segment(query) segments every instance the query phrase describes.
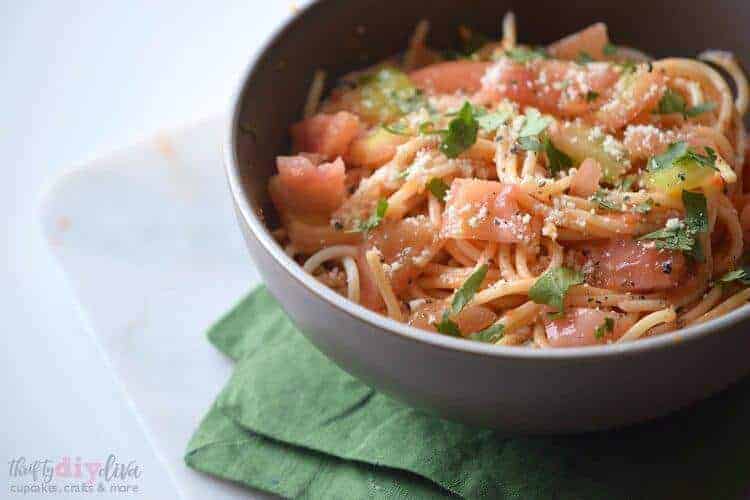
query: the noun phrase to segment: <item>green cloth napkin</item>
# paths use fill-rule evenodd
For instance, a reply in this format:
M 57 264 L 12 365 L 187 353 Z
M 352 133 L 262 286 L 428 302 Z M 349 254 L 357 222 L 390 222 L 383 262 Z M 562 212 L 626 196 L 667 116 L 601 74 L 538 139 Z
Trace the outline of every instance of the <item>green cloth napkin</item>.
M 448 497 L 517 499 L 686 498 L 738 498 L 750 484 L 750 382 L 748 378 L 719 395 L 670 417 L 618 431 L 559 437 L 513 437 L 449 422 L 405 406 L 378 393 L 339 369 L 304 339 L 265 289 L 258 288 L 208 331 L 209 341 L 237 362 L 234 372 L 189 443 L 185 459 L 189 467 L 291 498 L 444 498 Z

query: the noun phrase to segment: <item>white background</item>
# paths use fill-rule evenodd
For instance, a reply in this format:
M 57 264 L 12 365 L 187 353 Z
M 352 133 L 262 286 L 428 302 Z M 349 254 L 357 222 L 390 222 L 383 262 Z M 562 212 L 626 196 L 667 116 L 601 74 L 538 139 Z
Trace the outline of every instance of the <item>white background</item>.
M 124 400 L 115 378 L 104 362 L 79 313 L 70 289 L 42 239 L 35 212 L 43 188 L 66 168 L 160 130 L 224 110 L 242 70 L 261 40 L 296 8 L 293 2 L 285 0 L 217 2 L 189 2 L 173 0 L 83 1 L 3 1 L 0 5 L 0 103 L 0 143 L 5 179 L 0 182 L 0 222 L 2 229 L 0 284 L 0 394 L 2 398 L 0 417 L 0 499 L 7 494 L 8 461 L 15 457 L 59 459 L 62 455 L 101 460 L 112 452 L 124 461 L 135 460 L 143 466 L 142 486 L 145 498 L 169 499 L 177 496 L 164 471 L 149 448 L 137 422 Z M 111 293 L 117 294 L 117 284 L 113 282 Z

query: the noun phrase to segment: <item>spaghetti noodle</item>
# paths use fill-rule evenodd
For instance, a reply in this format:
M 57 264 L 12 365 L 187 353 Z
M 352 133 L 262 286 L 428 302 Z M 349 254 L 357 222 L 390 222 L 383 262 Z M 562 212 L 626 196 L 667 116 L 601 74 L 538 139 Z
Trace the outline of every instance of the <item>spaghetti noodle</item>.
M 605 24 L 598 23 L 544 48 L 518 45 L 515 18 L 510 12 L 502 21 L 502 39 L 492 42 L 460 27 L 467 53 L 446 55 L 427 47 L 428 22 L 419 23 L 404 55 L 347 76 L 323 99 L 325 72 L 315 72 L 303 120 L 292 127 L 294 154 L 277 158 L 278 173 L 268 187 L 283 224 L 273 234 L 306 271 L 354 302 L 416 327 L 484 342 L 545 348 L 627 342 L 710 320 L 750 301 L 750 268 L 743 267 L 744 241 L 750 234 L 750 185 L 744 179 L 746 136 L 742 118 L 748 107 L 748 80 L 731 53 L 707 51 L 698 60 L 675 58 L 652 60 L 637 50 L 610 44 Z

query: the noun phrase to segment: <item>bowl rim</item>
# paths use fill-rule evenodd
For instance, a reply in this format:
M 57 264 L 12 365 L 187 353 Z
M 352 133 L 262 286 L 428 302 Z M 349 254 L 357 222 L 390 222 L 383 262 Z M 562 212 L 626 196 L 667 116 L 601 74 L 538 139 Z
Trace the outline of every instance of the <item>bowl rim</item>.
M 262 249 L 282 267 L 287 274 L 310 292 L 326 303 L 356 320 L 378 329 L 385 333 L 430 346 L 470 354 L 501 358 L 573 360 L 637 354 L 660 350 L 674 345 L 697 340 L 718 331 L 727 329 L 750 317 L 750 307 L 744 305 L 708 322 L 691 326 L 656 336 L 624 343 L 616 343 L 581 347 L 533 349 L 484 343 L 462 338 L 456 338 L 416 328 L 374 312 L 338 294 L 313 278 L 298 263 L 288 256 L 273 238 L 265 224 L 249 204 L 243 185 L 237 153 L 237 141 L 242 100 L 247 83 L 258 67 L 258 63 L 269 49 L 292 28 L 299 19 L 322 1 L 318 0 L 310 3 L 282 22 L 252 54 L 231 97 L 229 118 L 224 134 L 223 148 L 224 168 L 232 198 L 239 214 Z

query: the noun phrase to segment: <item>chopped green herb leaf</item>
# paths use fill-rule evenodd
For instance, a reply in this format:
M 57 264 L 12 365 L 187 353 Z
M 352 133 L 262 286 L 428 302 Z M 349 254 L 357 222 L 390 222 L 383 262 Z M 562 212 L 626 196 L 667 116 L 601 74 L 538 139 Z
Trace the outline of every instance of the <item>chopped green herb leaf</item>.
M 686 211 L 685 224 L 688 229 L 695 233 L 703 233 L 708 231 L 707 201 L 705 196 L 700 193 L 693 192 L 682 190 L 682 199 Z
M 536 303 L 549 305 L 558 312 L 562 312 L 564 298 L 570 287 L 576 285 L 583 283 L 583 276 L 580 272 L 563 267 L 556 267 L 546 272 L 540 277 L 536 281 L 529 291 L 529 297 Z
M 705 147 L 706 155 L 702 155 L 692 150 L 688 150 L 684 158 L 677 160 L 678 162 L 683 161 L 688 161 L 692 160 L 703 166 L 718 170 L 715 164 L 716 162 L 717 156 L 714 150 L 709 147 Z
M 684 97 L 679 93 L 669 88 L 667 88 L 659 102 L 656 109 L 652 112 L 655 114 L 668 114 L 677 113 L 684 114 L 686 111 L 686 103 Z
M 540 112 L 534 109 L 529 109 L 526 113 L 524 123 L 519 132 L 519 137 L 537 136 L 542 132 L 550 125 L 551 121 L 550 119 L 542 116 Z
M 592 102 L 596 100 L 599 96 L 600 95 L 598 92 L 592 91 L 588 91 L 585 97 L 587 102 Z
M 485 329 L 470 335 L 470 338 L 477 341 L 489 343 L 494 343 L 498 341 L 503 335 L 504 325 L 500 323 L 496 323 Z
M 637 66 L 635 62 L 629 59 L 628 59 L 619 63 L 619 64 L 622 69 L 622 73 L 625 74 L 633 73 L 637 70 Z
M 477 118 L 480 128 L 488 132 L 491 132 L 496 130 L 509 119 L 512 113 L 508 110 L 502 110 L 485 114 Z
M 448 311 L 445 311 L 440 322 L 434 324 L 438 332 L 448 335 L 456 337 L 461 337 L 461 332 L 457 324 L 449 318 Z
M 476 269 L 463 284 L 455 294 L 452 303 L 451 310 L 451 314 L 454 315 L 458 314 L 472 299 L 484 280 L 487 273 L 488 267 L 485 263 Z
M 614 44 L 610 43 L 607 43 L 603 48 L 603 54 L 608 56 L 615 55 L 617 52 L 617 48 Z
M 594 61 L 593 57 L 591 55 L 584 51 L 580 51 L 576 59 L 576 62 L 580 64 L 586 64 L 590 63 Z
M 573 163 L 572 159 L 565 153 L 557 149 L 548 137 L 546 137 L 544 143 L 544 149 L 548 159 L 548 164 L 550 172 L 553 176 L 560 171 L 571 167 Z
M 353 232 L 367 232 L 375 228 L 380 224 L 386 213 L 388 207 L 388 203 L 385 198 L 381 198 L 377 204 L 375 213 L 370 216 L 366 221 L 361 221 L 358 226 L 358 228 Z
M 596 339 L 603 339 L 607 332 L 612 332 L 614 329 L 614 319 L 611 317 L 606 317 L 603 323 L 596 328 L 594 334 Z
M 446 194 L 450 187 L 440 178 L 432 178 L 426 185 L 427 189 L 439 200 L 444 201 Z
M 622 181 L 619 186 L 622 191 L 630 191 L 632 187 L 636 180 L 637 179 L 633 176 L 626 176 L 626 177 L 622 179 Z
M 637 239 L 642 240 L 655 240 L 656 247 L 660 249 L 677 250 L 686 253 L 692 253 L 695 245 L 696 241 L 693 235 L 688 231 L 683 228 L 673 229 L 668 229 L 664 228 L 642 236 Z
M 445 154 L 448 158 L 455 158 L 461 153 L 472 146 L 476 142 L 479 125 L 475 117 L 473 106 L 468 102 L 466 102 L 453 120 L 449 124 L 448 131 L 443 134 L 443 139 L 440 145 L 440 151 Z
M 705 112 L 714 110 L 718 105 L 714 102 L 709 101 L 697 105 L 687 109 L 685 112 L 686 117 L 691 117 L 689 118 L 695 117 Z
M 675 162 L 684 157 L 688 151 L 688 144 L 682 140 L 669 145 L 665 153 L 652 157 L 649 162 L 648 169 L 652 171 L 672 166 Z
M 520 137 L 517 142 L 520 147 L 525 150 L 539 152 L 543 151 L 544 147 L 538 138 L 533 136 L 526 137 Z

